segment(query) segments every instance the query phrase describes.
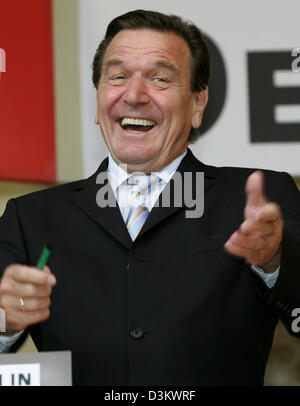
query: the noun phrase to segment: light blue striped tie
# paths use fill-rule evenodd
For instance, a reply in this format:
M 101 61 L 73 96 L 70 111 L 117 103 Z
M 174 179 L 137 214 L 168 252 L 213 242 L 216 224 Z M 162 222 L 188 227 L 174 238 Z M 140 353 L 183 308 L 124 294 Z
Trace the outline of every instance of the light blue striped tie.
M 130 208 L 125 222 L 130 235 L 133 241 L 135 240 L 144 224 L 149 214 L 146 204 L 146 200 L 155 184 L 156 180 L 156 176 L 150 175 L 152 176 L 133 176 L 128 179 L 128 183 L 133 184 L 130 194 L 129 201 Z

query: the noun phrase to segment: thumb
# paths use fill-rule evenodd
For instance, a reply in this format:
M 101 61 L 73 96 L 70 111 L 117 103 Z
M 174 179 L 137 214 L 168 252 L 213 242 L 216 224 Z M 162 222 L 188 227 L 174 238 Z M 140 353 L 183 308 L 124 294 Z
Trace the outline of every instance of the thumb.
M 246 185 L 246 210 L 248 210 L 258 208 L 267 203 L 267 199 L 264 192 L 264 176 L 262 172 L 260 171 L 256 171 L 250 175 L 247 180 Z
M 56 283 L 56 279 L 54 275 L 54 273 L 53 275 L 50 269 L 46 264 L 43 269 L 43 272 L 47 274 L 49 274 L 48 281 L 48 283 L 52 286 L 54 286 Z
M 47 273 L 51 273 L 51 272 L 50 268 L 46 265 L 45 264 L 42 270 L 43 272 Z

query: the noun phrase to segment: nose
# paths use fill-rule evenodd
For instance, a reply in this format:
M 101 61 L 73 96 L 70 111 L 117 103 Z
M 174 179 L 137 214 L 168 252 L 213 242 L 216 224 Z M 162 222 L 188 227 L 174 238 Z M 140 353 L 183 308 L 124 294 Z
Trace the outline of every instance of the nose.
M 124 102 L 129 105 L 132 106 L 144 105 L 148 103 L 150 99 L 148 92 L 147 86 L 144 80 L 140 74 L 135 74 L 131 79 L 128 84 L 128 86 L 124 95 Z

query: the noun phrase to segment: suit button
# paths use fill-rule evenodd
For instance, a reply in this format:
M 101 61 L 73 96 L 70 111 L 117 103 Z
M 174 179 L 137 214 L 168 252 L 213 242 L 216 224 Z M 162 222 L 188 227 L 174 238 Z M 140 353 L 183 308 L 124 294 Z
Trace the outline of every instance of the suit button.
M 130 267 L 128 263 L 126 267 L 127 271 L 131 270 L 130 269 Z
M 144 331 L 142 329 L 138 328 L 134 328 L 130 329 L 130 333 L 129 331 L 131 337 L 135 339 L 139 339 L 143 337 L 144 333 Z

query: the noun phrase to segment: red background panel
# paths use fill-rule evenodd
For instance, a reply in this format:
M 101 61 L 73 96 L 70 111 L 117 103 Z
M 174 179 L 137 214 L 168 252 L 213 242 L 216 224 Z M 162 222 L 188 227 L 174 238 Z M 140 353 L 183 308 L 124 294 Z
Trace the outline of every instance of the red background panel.
M 0 178 L 42 182 L 52 182 L 56 180 L 55 166 L 54 93 L 52 40 L 51 0 L 0 0 L 0 48 L 4 48 L 6 55 L 6 72 L 1 74 L 0 81 Z

